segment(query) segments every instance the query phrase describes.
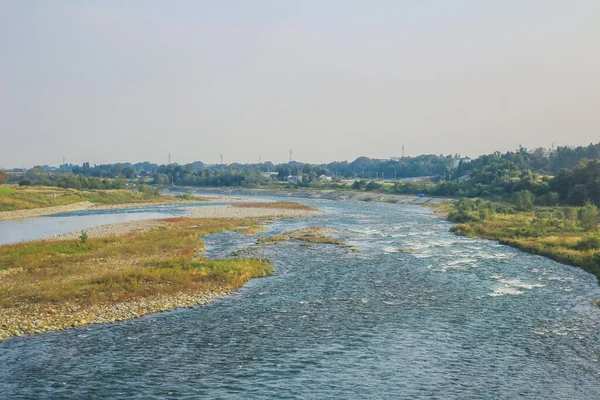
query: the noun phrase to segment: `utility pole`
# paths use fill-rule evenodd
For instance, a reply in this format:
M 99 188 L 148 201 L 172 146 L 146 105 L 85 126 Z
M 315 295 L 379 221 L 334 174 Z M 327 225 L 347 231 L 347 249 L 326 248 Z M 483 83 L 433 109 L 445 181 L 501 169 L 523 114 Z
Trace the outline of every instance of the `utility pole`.
M 293 161 L 292 160 L 292 149 L 290 149 L 289 154 L 289 162 Z
M 259 164 L 261 164 L 261 158 L 259 155 Z
M 223 154 L 221 154 L 220 157 L 220 164 L 223 165 Z
M 171 163 L 171 153 L 168 153 L 168 165 L 172 164 Z
M 405 156 L 405 147 L 403 143 L 402 148 L 402 158 L 406 157 Z

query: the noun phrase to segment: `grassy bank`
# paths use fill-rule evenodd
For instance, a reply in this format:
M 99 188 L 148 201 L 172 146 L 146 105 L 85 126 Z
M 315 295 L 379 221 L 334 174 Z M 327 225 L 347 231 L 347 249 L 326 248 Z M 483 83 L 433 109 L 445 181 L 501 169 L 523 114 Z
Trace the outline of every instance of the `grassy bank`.
M 332 244 L 345 245 L 344 241 L 329 235 L 334 230 L 318 227 L 309 227 L 285 232 L 278 235 L 262 237 L 258 239 L 257 244 L 273 244 L 291 240 L 298 240 L 311 243 Z
M 452 232 L 461 235 L 495 240 L 530 253 L 541 255 L 563 263 L 579 267 L 595 275 L 600 279 L 600 233 L 598 229 L 599 216 L 597 208 L 589 204 L 584 207 L 540 207 L 518 211 L 511 206 L 477 199 L 462 199 L 456 203 L 443 205 L 441 211 L 447 214 L 447 218 L 458 224 L 450 228 Z
M 140 192 L 132 190 L 111 190 L 85 191 L 73 189 L 67 189 L 55 187 L 3 185 L 0 188 L 0 211 L 11 211 L 44 207 L 58 206 L 87 201 L 94 203 L 109 204 L 113 204 L 137 202 L 155 202 L 165 198 L 164 197 L 152 191 L 144 192 Z
M 100 323 L 131 318 L 150 313 L 203 303 L 212 296 L 227 293 L 243 285 L 248 279 L 272 274 L 272 268 L 267 261 L 259 259 L 244 259 L 206 260 L 201 253 L 205 246 L 200 237 L 217 232 L 258 226 L 254 220 L 170 218 L 161 221 L 163 225 L 151 231 L 124 236 L 95 239 L 48 242 L 41 241 L 0 246 L 0 339 L 21 334 L 61 329 L 88 323 Z

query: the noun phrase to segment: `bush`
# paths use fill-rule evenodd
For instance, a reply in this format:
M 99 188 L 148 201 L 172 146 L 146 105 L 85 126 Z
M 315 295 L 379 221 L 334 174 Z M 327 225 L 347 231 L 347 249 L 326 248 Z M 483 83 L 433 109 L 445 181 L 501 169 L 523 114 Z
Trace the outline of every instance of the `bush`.
M 156 196 L 160 195 L 160 191 L 156 188 L 145 184 L 140 184 L 142 185 L 139 185 L 138 191 L 143 194 L 150 196 Z
M 559 197 L 558 193 L 554 192 L 548 192 L 543 195 L 538 197 L 536 200 L 537 203 L 544 206 L 554 206 L 558 204 L 559 202 Z
M 32 182 L 31 181 L 27 179 L 24 179 L 19 182 L 19 186 L 31 186 L 32 184 Z
M 79 235 L 80 242 L 81 244 L 85 244 L 86 243 L 88 239 L 88 235 L 86 231 L 84 229 L 81 233 L 80 237 Z
M 600 236 L 590 236 L 583 239 L 582 239 L 576 244 L 575 248 L 578 250 L 599 250 L 600 248 Z
M 381 185 L 377 183 L 374 181 L 369 181 L 366 186 L 365 189 L 367 191 L 373 191 L 377 190 L 381 188 Z
M 517 210 L 522 211 L 528 211 L 533 209 L 533 197 L 532 193 L 527 190 L 523 190 L 516 193 L 513 198 L 513 202 Z
M 598 208 L 594 204 L 590 203 L 586 203 L 578 212 L 578 218 L 581 225 L 584 229 L 591 230 L 595 230 L 598 223 L 599 215 Z

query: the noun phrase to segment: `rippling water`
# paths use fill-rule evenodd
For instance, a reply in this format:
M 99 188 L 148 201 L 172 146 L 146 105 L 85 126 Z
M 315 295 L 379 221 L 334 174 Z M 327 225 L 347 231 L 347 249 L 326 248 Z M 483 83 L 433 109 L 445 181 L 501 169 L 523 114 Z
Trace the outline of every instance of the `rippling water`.
M 232 296 L 203 307 L 154 315 L 119 324 L 90 326 L 72 330 L 13 339 L 0 343 L 0 398 L 122 398 L 145 399 L 180 398 L 305 398 L 376 399 L 380 398 L 469 399 L 600 399 L 600 338 L 600 309 L 593 303 L 600 293 L 595 277 L 583 271 L 487 241 L 457 237 L 448 232 L 449 224 L 434 217 L 428 209 L 387 204 L 310 201 L 331 213 L 313 220 L 290 220 L 275 223 L 268 234 L 298 227 L 316 225 L 337 228 L 348 242 L 360 249 L 360 253 L 326 245 L 300 246 L 296 243 L 266 246 L 262 250 L 277 268 L 275 276 L 254 280 Z M 220 257 L 251 245 L 256 239 L 225 232 L 206 239 L 209 256 Z

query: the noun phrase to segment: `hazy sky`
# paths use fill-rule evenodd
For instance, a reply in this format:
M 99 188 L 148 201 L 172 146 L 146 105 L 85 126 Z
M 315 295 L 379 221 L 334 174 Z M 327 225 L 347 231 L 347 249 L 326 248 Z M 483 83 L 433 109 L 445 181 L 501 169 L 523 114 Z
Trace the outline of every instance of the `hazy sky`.
M 287 161 L 290 147 L 296 160 L 312 162 L 351 160 L 361 155 L 382 158 L 400 155 L 404 143 L 407 155 L 460 153 L 470 155 L 528 147 L 587 144 L 600 141 L 600 0 L 505 0 L 499 1 L 371 0 L 121 1 L 0 0 L 0 167 L 17 167 L 66 162 L 110 163 L 124 161 L 166 162 L 170 151 L 173 162 L 218 162 L 221 152 L 226 162 Z

